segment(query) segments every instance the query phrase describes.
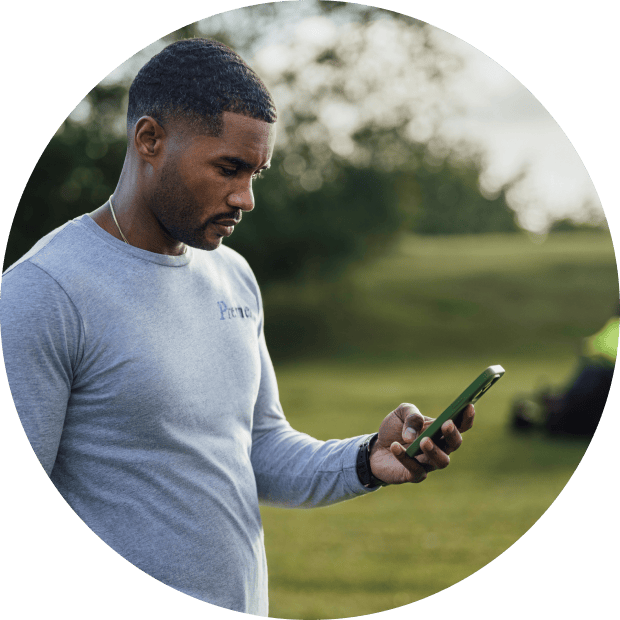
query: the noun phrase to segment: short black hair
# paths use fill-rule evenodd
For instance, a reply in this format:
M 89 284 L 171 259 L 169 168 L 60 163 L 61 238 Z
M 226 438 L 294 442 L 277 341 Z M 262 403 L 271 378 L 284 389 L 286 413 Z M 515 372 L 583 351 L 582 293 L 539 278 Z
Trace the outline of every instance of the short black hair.
M 194 38 L 177 41 L 169 45 L 147 62 L 139 71 L 130 87 L 127 120 L 129 129 L 143 116 L 151 116 L 162 124 L 172 116 L 186 120 L 193 129 L 215 135 L 220 133 L 222 126 L 221 112 L 233 112 L 274 124 L 277 118 L 274 102 L 264 83 L 236 52 L 218 41 L 201 38 Z

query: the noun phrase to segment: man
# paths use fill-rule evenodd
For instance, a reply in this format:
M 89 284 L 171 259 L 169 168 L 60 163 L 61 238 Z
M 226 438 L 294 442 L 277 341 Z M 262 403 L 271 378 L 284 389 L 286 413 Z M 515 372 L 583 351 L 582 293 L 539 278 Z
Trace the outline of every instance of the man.
M 429 421 L 412 405 L 402 405 L 385 417 L 378 434 L 322 443 L 291 429 L 280 407 L 275 376 L 265 343 L 260 291 L 248 264 L 221 242 L 253 207 L 252 180 L 269 167 L 274 146 L 276 113 L 271 97 L 262 82 L 232 50 L 216 42 L 196 39 L 173 43 L 143 66 L 130 88 L 128 112 L 128 151 L 117 187 L 106 204 L 48 234 L 2 276 L 2 338 L 8 378 L 20 418 L 36 454 L 63 497 L 96 534 L 133 564 L 165 583 L 196 598 L 234 610 L 267 616 L 267 577 L 259 502 L 292 507 L 325 505 L 362 495 L 383 485 L 422 481 L 428 472 L 448 466 L 450 453 L 461 445 L 461 433 L 473 425 L 473 407 L 466 409 L 460 429 L 447 422 L 439 446 L 427 439 L 417 460 L 406 457 L 405 448 Z

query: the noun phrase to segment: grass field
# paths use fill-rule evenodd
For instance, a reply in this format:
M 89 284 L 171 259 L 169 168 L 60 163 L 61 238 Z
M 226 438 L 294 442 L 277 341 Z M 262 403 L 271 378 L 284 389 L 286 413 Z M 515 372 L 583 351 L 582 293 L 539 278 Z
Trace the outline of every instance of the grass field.
M 533 525 L 562 490 L 588 447 L 580 441 L 551 441 L 540 436 L 514 436 L 506 426 L 511 399 L 540 385 L 541 378 L 553 385 L 561 385 L 571 376 L 580 339 L 603 325 L 619 292 L 612 245 L 607 235 L 573 233 L 551 237 L 542 245 L 520 235 L 468 238 L 406 239 L 391 256 L 348 275 L 344 298 L 332 288 L 331 300 L 316 291 L 297 293 L 311 317 L 321 304 L 346 309 L 347 320 L 324 319 L 317 324 L 330 332 L 323 356 L 315 347 L 309 360 L 276 364 L 282 403 L 293 427 L 322 439 L 374 432 L 383 417 L 401 402 L 413 402 L 426 414 L 435 415 L 487 365 L 500 363 L 507 374 L 478 405 L 476 426 L 446 472 L 434 473 L 424 484 L 385 488 L 369 496 L 322 509 L 308 510 L 262 509 L 270 577 L 270 616 L 285 618 L 335 618 L 368 614 L 407 604 L 433 594 L 465 578 L 501 554 Z M 282 290 L 267 298 L 267 322 L 271 305 L 277 314 Z M 285 330 L 296 329 L 289 312 Z
M 337 282 L 294 289 L 284 286 L 267 291 L 265 297 L 267 338 L 273 358 L 284 360 L 300 356 L 320 359 L 372 357 L 376 362 L 377 358 L 427 361 L 431 358 L 511 353 L 531 356 L 553 351 L 554 355 L 573 354 L 581 338 L 597 330 L 608 317 L 618 298 L 618 278 L 611 240 L 608 233 L 562 233 L 550 236 L 544 244 L 533 243 L 526 235 L 510 234 L 416 238 L 407 236 L 396 250 L 375 263 L 357 268 Z

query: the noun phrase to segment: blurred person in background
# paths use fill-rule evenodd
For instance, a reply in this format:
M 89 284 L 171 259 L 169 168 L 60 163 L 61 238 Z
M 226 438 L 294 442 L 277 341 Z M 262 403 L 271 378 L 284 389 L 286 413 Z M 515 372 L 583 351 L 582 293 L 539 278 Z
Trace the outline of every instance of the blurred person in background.
M 620 303 L 614 308 L 614 314 L 598 332 L 583 340 L 576 370 L 564 389 L 556 392 L 549 389 L 543 390 L 532 398 L 521 398 L 514 403 L 511 418 L 512 427 L 519 431 L 527 431 L 537 428 L 543 428 L 549 436 L 573 436 L 591 438 L 596 430 L 604 409 L 612 382 L 616 361 L 619 335 Z
M 2 340 L 8 379 L 18 414 L 37 457 L 66 502 L 111 548 L 148 574 L 186 594 L 229 609 L 267 616 L 267 570 L 259 503 L 289 507 L 323 506 L 363 495 L 388 484 L 423 481 L 431 470 L 444 469 L 473 422 L 473 406 L 466 408 L 460 428 L 446 421 L 440 442 L 422 441 L 423 454 L 412 460 L 404 450 L 432 420 L 407 403 L 385 416 L 378 433 L 322 442 L 290 428 L 281 408 L 275 375 L 264 338 L 260 289 L 246 260 L 221 242 L 254 206 L 252 181 L 269 167 L 275 139 L 276 110 L 267 88 L 237 54 L 220 43 L 201 39 L 174 42 L 145 64 L 129 90 L 127 154 L 115 192 L 104 205 L 53 230 L 3 273 L 1 305 Z

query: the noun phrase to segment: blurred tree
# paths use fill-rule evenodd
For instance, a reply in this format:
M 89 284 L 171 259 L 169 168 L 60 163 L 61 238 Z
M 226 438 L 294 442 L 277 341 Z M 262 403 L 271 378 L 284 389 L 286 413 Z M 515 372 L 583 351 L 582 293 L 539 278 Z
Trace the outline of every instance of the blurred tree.
M 39 160 L 26 186 L 14 218 L 4 259 L 4 270 L 22 255 L 41 237 L 69 220 L 95 208 L 106 201 L 114 189 L 126 150 L 126 140 L 113 131 L 117 110 L 125 92 L 123 86 L 96 86 L 79 109 L 80 115 L 91 116 L 90 110 L 97 109 L 97 118 L 90 122 L 79 122 L 71 118 L 67 119 L 52 139 Z
M 26 186 L 15 215 L 7 244 L 3 267 L 5 269 L 27 252 L 38 239 L 67 221 L 95 209 L 106 201 L 115 188 L 126 152 L 126 133 L 125 120 L 128 84 L 126 80 L 106 79 L 89 92 L 59 128 L 42 154 Z M 160 48 L 177 39 L 196 35 L 196 25 L 192 24 L 169 35 L 158 42 Z M 128 62 L 141 66 L 150 56 L 141 51 Z
M 489 232 L 514 232 L 520 230 L 513 210 L 509 207 L 506 197 L 507 192 L 516 179 L 505 185 L 493 196 L 485 195 L 480 188 L 479 180 L 482 168 L 478 159 L 473 158 L 453 161 L 449 157 L 437 164 L 420 166 L 414 174 L 415 183 L 418 187 L 417 202 L 410 200 L 414 215 L 411 229 L 420 234 L 471 234 Z
M 567 218 L 563 218 L 552 223 L 547 234 L 551 234 L 563 232 L 584 231 L 599 231 L 603 230 L 603 226 L 600 224 L 595 224 L 588 222 L 580 222 Z
M 395 240 L 400 230 L 413 230 L 427 234 L 515 229 L 514 220 L 502 194 L 486 199 L 478 188 L 479 165 L 475 158 L 451 160 L 448 153 L 431 155 L 434 129 L 451 108 L 442 87 L 446 77 L 459 69 L 459 62 L 435 44 L 432 30 L 420 21 L 371 7 L 339 2 L 270 3 L 220 14 L 180 29 L 135 55 L 88 94 L 51 140 L 29 180 L 17 210 L 4 261 L 5 268 L 27 251 L 38 239 L 67 220 L 99 207 L 113 191 L 125 154 L 126 88 L 141 64 L 171 41 L 192 36 L 210 36 L 230 45 L 250 61 L 272 91 L 280 112 L 279 138 L 272 168 L 255 186 L 258 207 L 227 242 L 247 257 L 263 284 L 281 280 L 335 277 L 351 261 L 377 254 Z M 301 11 L 311 19 L 301 22 L 295 37 L 278 45 L 269 45 L 265 33 L 287 28 L 287 20 Z
M 256 184 L 257 209 L 247 216 L 247 223 L 239 228 L 228 243 L 247 257 L 261 282 L 284 280 L 336 279 L 350 261 L 375 255 L 392 242 L 404 219 L 404 214 L 400 211 L 393 179 L 387 174 L 378 170 L 362 169 L 336 163 L 332 172 L 334 180 L 317 188 L 300 189 L 292 182 L 284 164 L 279 165 Z

